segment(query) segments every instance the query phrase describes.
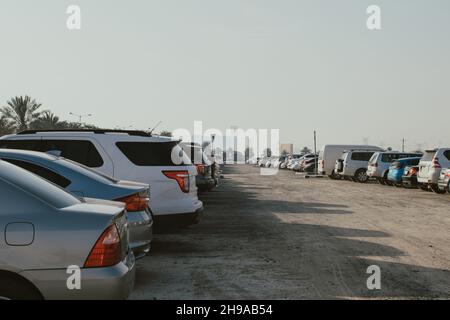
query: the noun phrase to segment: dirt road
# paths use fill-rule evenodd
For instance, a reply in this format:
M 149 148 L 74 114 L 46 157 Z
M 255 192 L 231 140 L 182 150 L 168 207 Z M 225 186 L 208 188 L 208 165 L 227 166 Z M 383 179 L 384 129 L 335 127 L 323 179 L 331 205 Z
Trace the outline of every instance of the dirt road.
M 243 165 L 225 167 L 225 178 L 219 188 L 202 196 L 205 206 L 205 216 L 199 224 L 174 234 L 157 235 L 150 256 L 139 261 L 135 290 L 131 299 L 268 299 L 439 298 L 450 298 L 450 196 L 378 185 L 374 183 L 366 184 L 325 179 L 303 179 L 288 171 L 281 171 L 277 176 L 260 176 L 258 168 Z M 368 290 L 366 283 L 369 276 L 366 272 L 369 265 L 378 265 L 381 271 L 381 290 Z

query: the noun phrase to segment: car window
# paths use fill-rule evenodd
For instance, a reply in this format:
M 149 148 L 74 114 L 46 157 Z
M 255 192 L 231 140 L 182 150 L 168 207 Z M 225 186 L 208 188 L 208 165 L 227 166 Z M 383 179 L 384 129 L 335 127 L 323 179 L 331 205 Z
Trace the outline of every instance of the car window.
M 444 155 L 447 159 L 448 160 L 450 161 L 450 150 L 446 150 L 444 153 Z
M 376 163 L 379 156 L 379 153 L 374 153 L 369 160 L 369 163 Z
M 351 158 L 352 160 L 359 161 L 370 161 L 368 160 L 372 157 L 373 153 L 365 152 L 353 152 Z
M 171 141 L 169 142 L 117 142 L 116 145 L 123 154 L 134 164 L 138 166 L 171 166 L 191 164 L 190 160 L 179 145 L 177 141 Z M 171 158 L 173 154 L 174 159 Z
M 58 186 L 43 179 L 38 176 L 12 164 L 0 161 L 0 168 L 6 170 L 0 170 L 0 178 L 21 189 L 35 196 L 51 206 L 58 208 L 64 208 L 81 203 L 81 201 L 74 196 Z
M 87 166 L 93 168 L 101 167 L 103 164 L 103 160 L 92 142 L 85 140 L 49 140 L 45 139 L 43 140 L 2 140 L 0 143 L 0 147 L 14 149 L 19 149 L 37 151 L 41 152 L 58 151 L 60 156 L 70 159 Z
M 91 179 L 99 182 L 103 184 L 109 184 L 119 182 L 115 179 L 96 170 L 88 167 L 84 165 L 71 160 L 63 158 L 59 158 L 57 161 L 58 164 L 68 169 L 78 173 Z
M 71 184 L 71 181 L 55 172 L 48 169 L 39 165 L 28 162 L 12 159 L 1 159 L 22 168 L 43 178 L 63 188 L 65 188 Z

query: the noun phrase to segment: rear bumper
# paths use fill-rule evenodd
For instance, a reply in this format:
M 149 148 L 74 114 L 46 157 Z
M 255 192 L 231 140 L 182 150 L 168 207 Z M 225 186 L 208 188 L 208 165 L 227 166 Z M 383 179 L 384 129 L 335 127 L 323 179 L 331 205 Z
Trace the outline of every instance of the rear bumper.
M 418 183 L 417 182 L 417 177 L 415 176 L 403 176 L 402 178 L 402 182 L 404 186 L 409 187 L 417 187 Z
M 156 227 L 163 226 L 185 226 L 189 225 L 196 224 L 200 221 L 204 211 L 203 205 L 202 207 L 193 212 L 188 213 L 184 213 L 165 215 L 159 215 L 154 217 Z
M 216 181 L 211 176 L 207 177 L 199 175 L 196 178 L 196 184 L 199 190 L 203 191 L 206 190 L 213 188 L 216 184 Z
M 440 190 L 448 190 L 449 186 L 449 184 L 450 178 L 446 177 L 445 179 L 440 179 L 438 182 L 438 186 Z
M 66 269 L 25 271 L 20 274 L 32 282 L 39 290 L 45 299 L 54 300 L 116 300 L 127 299 L 134 288 L 135 274 L 135 260 L 134 256 L 131 252 L 124 261 L 112 267 L 100 268 L 81 268 L 81 288 L 69 290 L 67 284 L 69 277 L 73 274 L 68 274 Z
M 153 237 L 153 219 L 150 212 L 144 211 L 137 212 L 128 212 L 127 214 L 129 229 L 129 238 L 129 245 L 134 254 L 137 259 L 141 258 L 147 254 L 150 250 L 151 244 Z

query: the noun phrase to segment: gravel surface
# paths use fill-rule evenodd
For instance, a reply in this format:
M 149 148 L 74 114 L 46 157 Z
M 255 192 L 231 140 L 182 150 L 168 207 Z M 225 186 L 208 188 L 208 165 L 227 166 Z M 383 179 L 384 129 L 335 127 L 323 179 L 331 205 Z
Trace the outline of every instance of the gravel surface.
M 430 298 L 450 298 L 450 195 L 439 195 L 422 191 L 383 186 L 374 183 L 362 184 L 346 181 L 336 181 L 328 179 L 305 179 L 289 171 L 280 171 L 276 176 L 261 176 L 259 168 L 246 165 L 235 165 L 224 168 L 225 176 L 217 190 L 201 195 L 205 208 L 205 215 L 200 223 L 180 231 L 156 235 L 151 254 L 138 262 L 136 285 L 131 299 L 348 299 L 371 298 L 381 299 Z M 381 268 L 381 290 L 368 290 L 366 283 L 369 275 L 365 272 L 371 264 Z

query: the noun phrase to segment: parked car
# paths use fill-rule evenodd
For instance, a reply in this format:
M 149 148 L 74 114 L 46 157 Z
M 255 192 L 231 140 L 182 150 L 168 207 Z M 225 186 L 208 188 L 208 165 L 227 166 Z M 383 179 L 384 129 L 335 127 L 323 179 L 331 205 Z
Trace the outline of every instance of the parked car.
M 439 177 L 438 184 L 439 189 L 442 193 L 446 192 L 449 192 L 450 194 L 450 168 L 446 168 L 441 170 L 440 179 Z
M 283 162 L 280 166 L 280 168 L 284 169 L 288 169 L 289 165 L 290 164 L 292 160 L 300 158 L 302 156 L 299 154 L 293 154 L 286 156 L 284 161 Z
M 442 168 L 446 168 L 450 167 L 450 148 L 437 148 L 439 149 L 427 150 L 423 156 L 419 164 L 419 171 L 417 175 L 418 182 L 421 186 L 423 190 L 429 188 L 437 193 L 443 192 L 439 190 L 438 183 Z
M 380 147 L 368 145 L 324 145 L 319 152 L 319 163 L 318 170 L 319 174 L 326 175 L 333 179 L 340 179 L 341 175 L 337 174 L 335 171 L 335 166 L 336 162 L 342 155 L 344 151 L 349 150 L 354 150 L 358 149 L 361 150 L 365 150 L 384 151 Z
M 128 180 L 151 184 L 151 192 L 150 207 L 154 217 L 156 226 L 159 222 L 166 221 L 185 224 L 197 222 L 203 209 L 203 203 L 198 199 L 195 178 L 197 171 L 179 145 L 179 141 L 166 137 L 154 136 L 141 131 L 102 130 L 59 130 L 55 131 L 43 130 L 30 130 L 0 138 L 0 148 L 19 149 L 57 153 L 63 157 L 77 162 L 120 180 Z
M 302 166 L 301 171 L 309 173 L 313 173 L 317 171 L 318 165 L 318 159 L 317 157 L 315 158 L 310 158 L 304 161 Z
M 287 156 L 278 156 L 280 157 L 276 157 L 272 160 L 271 165 L 271 167 L 276 168 L 280 168 L 281 164 L 285 161 L 286 157 Z
M 402 185 L 406 188 L 416 188 L 418 187 L 417 178 L 417 173 L 419 169 L 418 165 L 416 166 L 406 166 L 404 170 L 404 173 L 402 177 Z
M 146 184 L 127 181 L 120 181 L 100 173 L 82 165 L 67 159 L 44 153 L 24 150 L 4 149 L 0 149 L 0 159 L 20 167 L 41 177 L 65 189 L 75 195 L 81 197 L 94 198 L 122 202 L 126 204 L 127 214 L 127 219 L 130 230 L 130 247 L 137 258 L 143 257 L 150 249 L 153 233 L 153 221 L 151 213 L 148 206 L 149 196 L 149 186 Z
M 421 158 L 422 157 L 412 157 L 408 158 L 398 159 L 392 162 L 389 168 L 388 175 L 388 179 L 393 185 L 398 186 L 402 186 L 402 178 L 404 174 L 405 168 L 407 166 L 414 166 L 418 165 Z
M 318 156 L 312 153 L 308 153 L 299 158 L 295 165 L 294 164 L 293 170 L 296 171 L 303 172 L 303 170 L 306 164 L 306 161 L 313 159 Z
M 210 191 L 217 185 L 218 181 L 214 175 L 215 170 L 216 169 L 212 167 L 215 166 L 206 155 L 200 145 L 193 143 L 181 143 L 182 148 L 184 152 L 185 152 L 197 169 L 196 184 L 197 188 L 201 191 Z
M 358 182 L 363 183 L 368 182 L 369 178 L 366 173 L 369 160 L 376 151 L 370 150 L 357 150 L 352 150 L 346 151 L 342 154 L 341 158 L 336 161 L 335 169 L 335 173 L 352 180 Z
M 267 163 L 270 162 L 271 158 L 269 157 L 262 157 L 259 162 L 258 165 L 261 167 L 266 167 Z
M 81 200 L 59 187 L 25 170 L 0 160 L 0 228 L 2 235 L 0 239 L 0 296 L 4 299 L 123 299 L 128 297 L 134 286 L 135 272 L 135 261 L 133 253 L 129 248 L 125 204 L 102 200 Z M 77 290 L 69 290 L 67 283 L 68 275 L 67 270 L 69 266 L 79 266 L 82 278 L 81 288 Z
M 369 178 L 374 178 L 381 184 L 386 184 L 388 177 L 389 168 L 391 164 L 394 160 L 405 158 L 416 157 L 420 157 L 424 154 L 418 153 L 408 153 L 398 152 L 387 151 L 383 152 L 375 152 L 369 161 L 368 165 L 367 174 Z

